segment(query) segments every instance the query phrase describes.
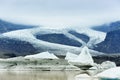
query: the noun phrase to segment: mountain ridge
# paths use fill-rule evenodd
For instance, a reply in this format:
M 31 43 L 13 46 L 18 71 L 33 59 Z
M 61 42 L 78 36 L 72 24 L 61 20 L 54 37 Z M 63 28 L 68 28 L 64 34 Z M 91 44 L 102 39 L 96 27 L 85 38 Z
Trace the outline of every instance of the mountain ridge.
M 94 49 L 101 52 L 108 53 L 120 53 L 120 42 L 119 44 L 120 40 L 120 29 L 119 29 L 117 30 L 116 30 L 108 32 L 106 37 L 104 41 L 98 44 L 97 45 Z
M 3 33 L 16 30 L 25 29 L 36 27 L 38 26 L 25 25 L 12 23 L 13 22 L 8 22 L 1 19 L 0 20 L 0 33 Z
M 110 23 L 97 26 L 93 26 L 92 29 L 99 31 L 106 32 L 114 31 L 115 30 L 120 29 L 120 21 L 114 21 L 116 22 L 112 22 Z
M 120 51 L 115 51 L 116 48 L 117 50 L 119 46 L 117 42 L 119 42 L 117 38 L 118 37 L 120 36 L 118 32 L 117 35 L 117 37 L 112 36 L 112 35 L 116 35 L 116 31 L 115 29 L 113 34 L 112 32 L 114 31 L 107 32 L 109 33 L 94 30 L 90 28 L 85 28 L 71 29 L 50 29 L 43 27 L 34 27 L 32 28 L 14 30 L 6 32 L 0 34 L 0 44 L 2 44 L 0 48 L 0 54 L 4 56 L 5 55 L 16 56 L 20 55 L 23 56 L 29 54 L 34 54 L 40 52 L 48 51 L 57 55 L 64 55 L 68 52 L 75 53 L 75 54 L 79 54 L 79 51 L 80 53 L 82 47 L 87 46 L 90 48 L 94 55 L 94 53 L 116 53 Z M 113 42 L 114 44 L 116 41 L 116 44 L 114 45 L 118 46 L 114 49 L 115 48 L 109 48 L 108 50 L 113 50 L 109 52 L 104 51 L 106 50 L 108 49 L 104 46 L 112 46 Z M 114 39 L 116 39 L 111 42 L 109 38 Z M 26 48 L 21 46 L 25 45 L 27 49 L 27 50 L 24 49 Z M 20 44 L 17 47 L 16 43 Z M 111 35 L 109 36 L 107 35 L 111 33 Z M 21 51 L 21 52 L 19 51 L 20 49 Z M 8 45 L 9 43 L 9 47 Z M 13 48 L 15 49 L 12 49 Z M 25 53 L 27 54 L 24 54 Z M 10 55 L 11 54 L 13 55 Z

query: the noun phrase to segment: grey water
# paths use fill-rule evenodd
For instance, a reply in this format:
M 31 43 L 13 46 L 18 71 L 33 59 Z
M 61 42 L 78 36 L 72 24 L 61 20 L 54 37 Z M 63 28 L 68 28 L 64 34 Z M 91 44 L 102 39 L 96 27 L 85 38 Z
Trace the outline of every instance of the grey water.
M 80 74 L 79 73 L 78 71 L 19 71 L 15 72 L 13 71 L 9 72 L 11 71 L 3 72 L 0 71 L 0 80 L 119 80 L 117 79 L 106 79 L 104 78 L 100 79 L 96 79 L 82 78 L 76 79 L 75 76 Z
M 79 72 L 69 71 L 66 72 L 62 71 L 33 71 L 25 72 L 19 71 L 21 72 L 16 71 L 18 72 L 0 72 L 0 80 L 75 80 L 74 76 L 75 78 L 75 75 L 79 74 Z

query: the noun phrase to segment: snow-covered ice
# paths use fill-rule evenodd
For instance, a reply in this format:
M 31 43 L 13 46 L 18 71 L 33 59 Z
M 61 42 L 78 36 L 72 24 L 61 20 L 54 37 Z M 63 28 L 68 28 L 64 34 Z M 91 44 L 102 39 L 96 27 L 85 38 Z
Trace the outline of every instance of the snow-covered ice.
M 48 47 L 52 47 L 56 48 L 56 46 L 58 47 L 59 45 L 59 49 L 63 47 L 65 48 L 63 49 L 76 49 L 74 48 L 78 49 L 75 47 L 75 48 L 71 46 L 67 47 L 69 46 L 57 44 L 44 41 L 36 39 L 35 35 L 40 34 L 38 35 L 49 34 L 54 34 L 52 33 L 59 34 L 63 34 L 67 37 L 78 41 L 79 42 L 84 46 L 87 44 L 79 38 L 69 33 L 69 30 L 66 29 L 62 30 L 46 29 L 47 28 L 37 27 L 39 28 L 26 29 L 13 31 L 7 32 L 2 34 L 2 36 L 9 38 L 19 39 L 20 40 L 30 42 L 32 44 L 33 44 L 34 47 L 41 47 L 40 45 Z M 90 37 L 90 39 L 88 43 L 87 42 L 88 47 L 90 44 L 90 46 L 94 44 L 96 44 L 104 40 L 106 35 L 105 33 L 93 30 L 89 28 L 82 28 L 75 31 L 81 34 L 84 34 L 89 37 Z
M 106 33 L 98 31 L 92 30 L 94 29 L 86 28 L 78 28 L 80 29 L 76 29 L 76 32 L 83 34 L 84 34 L 90 37 L 90 42 L 89 40 L 88 45 L 92 44 L 90 43 L 94 44 L 92 43 L 96 44 L 101 42 L 104 41 L 105 37 L 106 37 Z
M 55 56 L 55 55 L 48 52 L 44 52 L 40 53 L 32 55 L 28 55 L 23 58 L 28 58 L 26 59 L 31 58 L 29 59 L 33 58 L 38 59 L 36 58 L 45 59 L 57 59 L 59 58 Z
M 107 61 L 105 61 L 100 64 L 95 63 L 93 67 L 92 67 L 88 70 L 87 71 L 88 74 L 91 75 L 95 75 L 99 73 L 104 71 L 105 70 L 116 67 L 116 66 L 115 62 Z
M 96 75 L 95 77 L 108 78 L 119 78 L 120 80 L 120 67 L 114 67 L 116 68 L 112 68 L 104 71 Z
M 78 55 L 74 54 L 70 52 L 67 52 L 65 59 L 65 60 L 69 60 L 67 61 L 72 60 L 73 60 L 77 58 Z
M 77 58 L 77 60 L 81 62 L 82 63 L 90 64 L 93 65 L 94 63 L 93 59 L 89 51 L 88 47 L 85 46 L 82 50 L 80 54 Z
M 80 54 L 73 60 L 69 60 L 70 64 L 72 61 L 73 65 L 75 63 L 80 63 L 82 65 L 94 65 L 94 62 L 92 57 L 89 51 L 88 47 L 85 46 L 82 50 Z
M 105 69 L 113 68 L 117 66 L 116 65 L 115 62 L 107 61 L 105 61 L 101 63 L 101 67 Z

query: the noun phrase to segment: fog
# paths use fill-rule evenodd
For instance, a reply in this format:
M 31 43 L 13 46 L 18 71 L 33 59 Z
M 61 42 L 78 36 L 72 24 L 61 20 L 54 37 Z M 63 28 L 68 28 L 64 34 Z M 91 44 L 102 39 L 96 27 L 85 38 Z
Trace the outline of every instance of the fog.
M 0 0 L 0 19 L 1 19 L 17 23 L 26 24 L 39 25 L 46 26 L 50 28 L 55 28 L 76 27 L 90 27 L 96 25 L 107 23 L 114 21 L 120 20 L 120 0 Z

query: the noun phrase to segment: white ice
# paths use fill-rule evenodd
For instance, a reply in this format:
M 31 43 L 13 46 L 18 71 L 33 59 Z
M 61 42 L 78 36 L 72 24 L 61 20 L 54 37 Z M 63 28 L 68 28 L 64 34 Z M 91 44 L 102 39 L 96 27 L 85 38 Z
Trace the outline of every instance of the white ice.
M 72 60 L 73 60 L 77 58 L 78 55 L 68 52 L 67 53 L 65 59 L 65 60 L 69 60 L 67 61 Z
M 114 67 L 116 68 L 112 68 L 104 71 L 96 75 L 96 77 L 111 78 L 119 78 L 120 80 L 120 67 Z
M 94 63 L 93 59 L 89 51 L 88 47 L 85 46 L 82 50 L 80 54 L 73 60 L 69 60 L 69 62 L 75 63 L 79 63 L 85 65 L 93 65 Z
M 26 59 L 31 58 L 29 59 L 33 58 L 38 59 L 36 58 L 45 59 L 57 59 L 59 58 L 55 56 L 55 55 L 48 52 L 44 52 L 40 53 L 32 55 L 28 55 L 23 58 L 28 58 Z

